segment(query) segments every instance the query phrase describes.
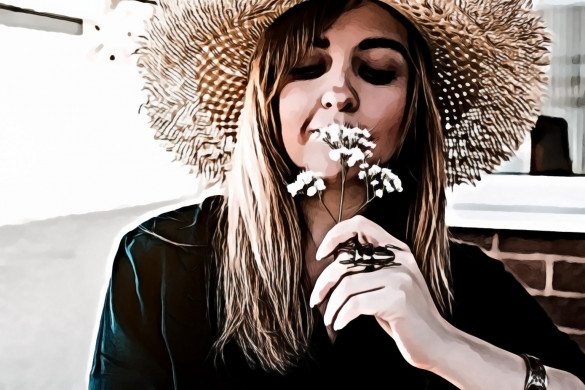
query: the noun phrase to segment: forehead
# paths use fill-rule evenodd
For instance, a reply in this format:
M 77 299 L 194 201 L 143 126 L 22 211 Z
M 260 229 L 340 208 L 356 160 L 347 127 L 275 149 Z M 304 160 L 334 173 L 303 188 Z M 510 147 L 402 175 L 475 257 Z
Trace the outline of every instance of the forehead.
M 346 45 L 351 42 L 360 41 L 366 37 L 385 37 L 393 39 L 407 46 L 407 31 L 404 25 L 398 20 L 384 7 L 371 1 L 368 1 L 358 7 L 345 12 L 333 23 L 329 29 L 325 30 L 322 37 L 327 39 L 319 39 L 315 42 L 315 46 L 324 48 L 328 46 L 326 41 L 333 43 L 342 43 Z

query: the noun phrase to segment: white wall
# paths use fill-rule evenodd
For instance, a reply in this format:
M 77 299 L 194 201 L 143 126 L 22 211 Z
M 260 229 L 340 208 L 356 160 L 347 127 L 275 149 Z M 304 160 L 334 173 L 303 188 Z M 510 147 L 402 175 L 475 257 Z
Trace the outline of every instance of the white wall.
M 141 80 L 130 56 L 136 45 L 133 38 L 141 32 L 143 20 L 151 13 L 151 5 L 133 1 L 120 3 L 116 9 L 100 15 L 94 10 L 107 8 L 99 2 L 59 2 L 52 2 L 23 0 L 11 4 L 37 6 L 44 11 L 50 8 L 75 17 L 85 9 L 87 15 L 94 15 L 94 19 L 84 19 L 83 35 L 72 35 L 0 25 L 0 140 L 0 225 L 15 224 L 61 216 L 151 203 L 178 198 L 194 193 L 198 188 L 194 177 L 178 162 L 171 163 L 173 156 L 153 140 L 153 131 L 148 127 L 145 110 L 138 114 L 139 105 L 145 101 L 141 88 Z M 109 55 L 114 55 L 116 59 L 112 62 Z

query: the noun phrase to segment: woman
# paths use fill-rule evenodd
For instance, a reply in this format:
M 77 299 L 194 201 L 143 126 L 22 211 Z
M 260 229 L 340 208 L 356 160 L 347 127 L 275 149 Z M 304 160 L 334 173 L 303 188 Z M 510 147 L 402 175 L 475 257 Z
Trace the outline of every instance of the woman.
M 503 146 L 536 121 L 544 61 L 538 62 L 548 40 L 536 18 L 514 1 L 494 3 L 485 22 L 477 4 L 356 1 L 313 0 L 252 2 L 222 1 L 183 6 L 165 1 L 151 31 L 149 50 L 144 51 L 141 65 L 152 70 L 156 52 L 166 56 L 166 69 L 183 94 L 193 87 L 194 94 L 170 120 L 157 122 L 159 137 L 166 136 L 175 150 L 202 173 L 226 180 L 226 194 L 152 218 L 124 236 L 117 252 L 102 317 L 90 379 L 90 388 L 213 388 L 321 385 L 344 387 L 355 384 L 414 389 L 469 388 L 585 388 L 585 357 L 567 335 L 559 331 L 539 306 L 502 266 L 478 249 L 450 241 L 444 218 L 446 185 L 477 179 L 479 170 L 490 170 L 504 155 Z M 345 174 L 311 134 L 332 124 L 366 127 L 377 145 L 368 161 L 393 170 L 402 181 L 403 190 L 370 201 L 356 164 Z M 364 265 L 344 266 L 357 252 L 336 250 L 355 235 L 361 245 L 392 248 L 397 265 L 371 270 Z M 318 197 L 291 197 L 286 188 L 304 168 L 321 171 L 327 189 Z M 183 47 L 182 70 L 192 70 L 189 84 L 173 66 L 171 50 L 159 50 L 171 30 Z M 149 105 L 151 114 L 165 98 L 173 107 L 173 89 L 167 83 Z M 520 38 L 513 44 L 496 25 L 500 16 Z M 181 17 L 190 15 L 195 27 L 177 30 L 172 27 Z M 503 60 L 496 45 L 507 45 L 516 51 Z M 496 64 L 503 66 L 488 79 L 476 79 Z M 339 209 L 343 192 L 340 222 L 330 219 L 330 210 Z M 478 29 L 487 36 L 485 43 L 474 42 Z M 189 144 L 188 124 L 196 130 L 197 137 Z M 529 71 L 502 81 L 520 68 Z M 231 154 L 230 136 L 238 140 Z M 510 15 L 531 23 L 514 23 Z M 236 72 L 247 66 L 243 80 Z M 238 117 L 237 131 L 229 128 Z M 502 96 L 507 89 L 516 95 Z

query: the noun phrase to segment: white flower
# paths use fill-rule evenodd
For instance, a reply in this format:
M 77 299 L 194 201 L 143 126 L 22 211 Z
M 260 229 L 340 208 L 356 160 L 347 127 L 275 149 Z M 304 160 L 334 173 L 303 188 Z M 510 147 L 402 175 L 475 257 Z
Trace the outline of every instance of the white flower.
M 334 161 L 339 161 L 340 157 L 340 149 L 334 149 L 329 152 L 329 157 Z
M 369 183 L 373 186 L 376 186 L 379 182 L 378 180 L 374 180 Z
M 351 150 L 344 146 L 339 149 L 340 153 L 344 156 L 351 156 L 352 152 Z
M 369 148 L 373 148 L 372 149 L 376 147 L 376 144 L 367 140 L 364 138 L 359 138 L 357 142 L 365 147 Z
M 381 172 L 381 168 L 377 165 L 372 165 L 368 171 L 369 176 L 370 175 L 374 175 L 377 174 Z
M 321 177 L 318 176 L 315 172 L 311 171 L 305 171 L 299 173 L 295 182 L 287 185 L 287 188 L 293 197 L 299 194 L 305 194 L 309 196 L 313 196 L 317 191 L 321 191 L 325 189 L 324 183 Z
M 306 184 L 310 184 L 313 179 L 314 173 L 311 171 L 307 171 L 305 172 L 301 172 L 299 176 L 300 176 L 301 180 Z
M 387 168 L 384 168 L 381 170 L 383 175 L 387 176 L 393 179 L 397 178 L 397 174 L 396 176 L 391 170 Z
M 340 128 L 338 124 L 332 124 L 327 127 L 323 129 L 322 128 L 323 136 L 325 137 L 329 136 L 331 143 L 335 143 L 339 142 L 340 138 Z
M 375 191 L 375 195 L 380 198 L 383 196 L 383 190 L 381 189 L 379 189 Z
M 359 167 L 361 169 L 367 169 L 369 166 L 369 164 L 364 162 L 365 163 L 360 164 Z
M 348 165 L 351 167 L 355 165 L 355 163 L 359 160 L 364 161 L 365 157 L 364 153 L 358 148 L 352 148 L 351 151 L 351 155 L 348 161 Z
M 366 176 L 366 172 L 364 171 L 360 171 L 358 174 L 359 179 L 361 179 L 361 180 L 365 179 Z
M 315 182 L 316 189 L 320 191 L 325 190 L 326 186 L 325 188 L 324 181 L 321 179 L 317 179 Z
M 341 129 L 340 136 L 344 138 L 350 138 L 352 135 L 352 129 L 345 127 L 341 127 Z
M 295 188 L 292 184 L 289 184 L 287 187 L 289 193 L 294 197 L 297 193 L 296 189 Z
M 395 191 L 401 192 L 402 190 L 401 182 L 397 175 L 393 173 L 390 169 L 382 168 L 378 174 L 372 176 L 378 177 L 382 180 L 384 188 L 388 193 Z
M 290 193 L 294 197 L 302 187 L 302 183 L 300 186 L 298 181 L 297 181 L 288 185 L 287 188 Z

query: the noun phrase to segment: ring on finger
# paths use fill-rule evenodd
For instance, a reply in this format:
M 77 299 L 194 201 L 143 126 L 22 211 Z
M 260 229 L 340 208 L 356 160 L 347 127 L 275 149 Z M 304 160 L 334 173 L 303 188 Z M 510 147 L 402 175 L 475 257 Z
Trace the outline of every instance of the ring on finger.
M 400 248 L 391 244 L 387 244 L 383 246 L 378 246 L 374 247 L 372 243 L 360 244 L 357 234 L 344 242 L 339 244 L 334 252 L 335 258 L 342 253 L 346 253 L 350 255 L 350 258 L 346 260 L 338 260 L 342 264 L 349 264 L 348 268 L 356 267 L 361 265 L 366 266 L 365 271 L 370 272 L 382 268 L 400 265 L 402 265 L 394 261 L 395 257 L 395 253 L 391 249 L 396 249 L 400 250 Z

